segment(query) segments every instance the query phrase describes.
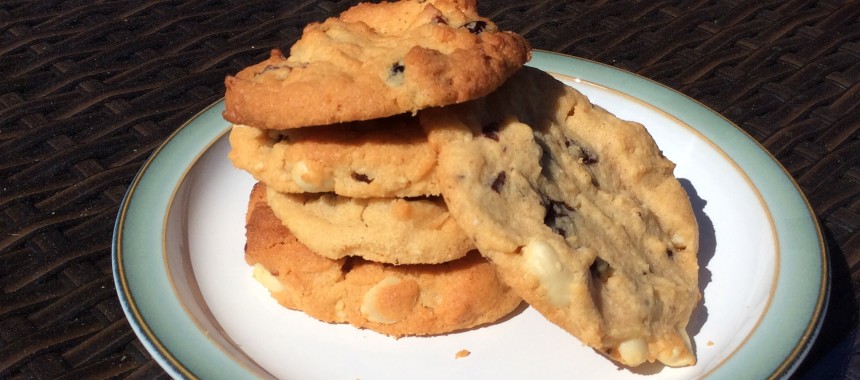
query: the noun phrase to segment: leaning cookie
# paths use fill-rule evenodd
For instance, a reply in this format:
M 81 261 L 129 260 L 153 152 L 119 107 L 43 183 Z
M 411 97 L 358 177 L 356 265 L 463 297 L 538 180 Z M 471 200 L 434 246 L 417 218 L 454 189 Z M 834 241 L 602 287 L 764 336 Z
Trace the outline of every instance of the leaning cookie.
M 429 140 L 439 151 L 439 173 L 443 195 L 451 212 L 482 253 L 492 261 L 503 278 L 529 305 L 588 345 L 628 367 L 656 361 L 672 366 L 693 365 L 696 360 L 685 328 L 699 298 L 697 261 L 698 229 L 688 197 L 673 174 L 674 164 L 665 158 L 642 125 L 621 120 L 589 102 L 582 94 L 536 69 L 524 68 L 492 95 L 470 103 L 422 111 L 421 122 L 427 127 Z
M 254 275 L 280 304 L 291 309 L 301 310 L 313 317 L 329 323 L 347 323 L 393 336 L 442 334 L 470 328 L 494 322 L 513 311 L 521 302 L 520 298 L 498 279 L 494 269 L 485 259 L 475 252 L 461 259 L 442 264 L 394 266 L 372 262 L 355 257 L 332 260 L 318 256 L 296 240 L 289 230 L 280 223 L 266 203 L 264 185 L 258 184 L 253 190 L 246 219 L 246 261 L 254 267 Z
M 450 215 L 444 202 L 440 197 L 430 198 L 348 198 L 329 193 L 284 194 L 267 187 L 267 201 L 277 217 L 300 241 L 315 253 L 331 259 L 338 259 L 349 256 L 356 256 L 376 262 L 394 264 L 436 264 L 458 259 L 474 249 L 474 244 Z
M 530 47 L 524 38 L 514 33 L 499 31 L 497 26 L 489 20 L 478 15 L 473 4 L 448 0 L 404 0 L 395 3 L 361 4 L 344 12 L 340 17 L 308 25 L 299 39 L 292 47 L 288 58 L 275 49 L 268 60 L 244 69 L 235 76 L 226 78 L 225 110 L 224 118 L 233 123 L 268 129 L 287 129 L 377 118 L 415 111 L 427 107 L 457 103 L 483 96 L 499 86 L 508 77 L 530 59 Z
M 240 125 L 233 125 L 229 138 L 231 146 L 229 157 L 235 166 L 248 172 L 269 187 L 284 193 L 308 193 L 331 192 L 344 196 L 360 198 L 377 197 L 410 197 L 439 194 L 439 188 L 436 178 L 436 153 L 428 144 L 425 133 L 418 124 L 417 118 L 407 115 L 397 115 L 392 117 L 324 126 L 276 131 Z

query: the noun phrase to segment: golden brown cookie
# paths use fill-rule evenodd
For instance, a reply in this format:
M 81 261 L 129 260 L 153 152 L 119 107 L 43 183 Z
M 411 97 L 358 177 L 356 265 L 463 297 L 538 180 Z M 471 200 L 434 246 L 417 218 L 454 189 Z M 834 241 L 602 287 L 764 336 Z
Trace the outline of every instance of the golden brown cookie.
M 461 259 L 442 264 L 394 266 L 372 262 L 358 258 L 327 259 L 313 253 L 297 240 L 279 221 L 266 203 L 265 186 L 258 183 L 252 192 L 246 219 L 246 261 L 255 267 L 254 276 L 268 288 L 273 297 L 283 306 L 302 311 L 315 318 L 329 323 L 349 323 L 357 327 L 370 329 L 391 336 L 443 334 L 494 322 L 511 312 L 521 303 L 521 299 L 499 280 L 492 266 L 476 252 Z
M 383 197 L 410 197 L 440 194 L 435 174 L 436 164 L 436 153 L 427 142 L 426 135 L 418 124 L 417 119 L 405 114 L 386 118 L 344 123 L 336 125 L 275 131 L 234 124 L 230 134 L 231 151 L 229 157 L 235 166 L 248 172 L 271 188 L 284 193 L 309 193 L 330 192 L 354 198 Z
M 281 221 L 304 245 L 317 254 L 332 259 L 354 256 L 381 263 L 399 264 L 435 264 L 459 259 L 475 248 L 473 243 L 450 215 L 442 198 L 353 198 L 338 196 L 331 193 L 301 194 L 284 194 L 267 187 L 267 199 L 270 207 Z
M 692 365 L 696 362 L 685 327 L 699 299 L 697 258 L 698 230 L 689 199 L 673 173 L 674 164 L 664 157 L 643 125 L 624 121 L 590 103 L 585 96 L 537 69 L 523 68 L 497 91 L 477 101 L 424 111 L 418 116 L 428 131 L 429 142 L 439 150 L 439 175 L 443 195 L 453 216 L 511 287 L 536 310 L 590 346 L 628 367 L 656 361 L 672 366 Z
M 495 24 L 477 14 L 473 2 L 444 0 L 405 0 L 391 3 L 360 4 L 346 11 L 339 17 L 308 25 L 300 38 L 291 48 L 288 58 L 276 49 L 267 60 L 244 69 L 235 76 L 226 78 L 225 119 L 234 123 L 269 129 L 286 129 L 377 118 L 415 111 L 426 107 L 457 103 L 483 96 L 497 87 L 530 58 L 530 48 L 525 39 L 515 33 L 499 31 Z

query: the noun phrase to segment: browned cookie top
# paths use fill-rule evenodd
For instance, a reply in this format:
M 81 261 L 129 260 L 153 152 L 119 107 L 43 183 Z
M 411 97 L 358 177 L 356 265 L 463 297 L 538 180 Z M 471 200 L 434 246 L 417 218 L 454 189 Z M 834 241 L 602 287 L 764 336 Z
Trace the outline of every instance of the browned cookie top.
M 265 185 L 259 184 L 252 191 L 246 222 L 246 261 L 254 267 L 254 275 L 280 304 L 288 308 L 300 310 L 317 319 L 332 323 L 347 323 L 393 336 L 443 334 L 494 322 L 513 311 L 523 301 L 507 286 L 501 282 L 492 266 L 475 251 L 465 257 L 442 264 L 392 265 L 373 262 L 357 257 L 346 257 L 335 260 L 319 256 L 304 245 L 282 224 L 267 205 Z
M 530 58 L 530 48 L 525 39 L 514 33 L 500 31 L 494 23 L 478 15 L 473 4 L 466 1 L 437 0 L 433 1 L 405 0 L 397 2 L 373 4 L 364 3 L 347 10 L 339 17 L 308 25 L 299 40 L 292 47 L 288 58 L 275 49 L 268 60 L 244 69 L 235 76 L 226 78 L 226 109 L 223 117 L 234 123 L 269 129 L 285 129 L 383 117 L 430 107 L 462 102 L 485 95 L 500 85 Z
M 267 198 L 269 206 L 284 225 L 306 246 L 321 256 L 333 259 L 355 256 L 381 263 L 398 264 L 436 264 L 458 259 L 474 249 L 474 245 L 449 214 L 442 198 L 355 198 L 339 196 L 331 193 L 291 194 L 280 193 L 267 186 Z

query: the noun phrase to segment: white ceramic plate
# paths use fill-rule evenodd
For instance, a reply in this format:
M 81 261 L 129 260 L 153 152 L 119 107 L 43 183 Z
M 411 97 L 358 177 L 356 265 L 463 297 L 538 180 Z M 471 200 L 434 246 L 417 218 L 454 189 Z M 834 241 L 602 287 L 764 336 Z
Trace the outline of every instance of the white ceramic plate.
M 277 305 L 251 276 L 251 268 L 243 261 L 244 215 L 253 179 L 232 166 L 226 157 L 229 147 L 226 136 L 229 124 L 221 119 L 222 103 L 217 103 L 181 127 L 152 156 L 131 185 L 119 213 L 114 234 L 113 267 L 120 300 L 135 331 L 155 359 L 173 376 L 235 379 L 261 377 L 312 379 L 568 378 L 573 373 L 590 378 L 761 378 L 786 376 L 795 369 L 815 338 L 828 299 L 828 261 L 822 238 L 806 200 L 781 166 L 752 139 L 719 115 L 679 93 L 644 78 L 597 63 L 546 52 L 535 52 L 531 65 L 548 71 L 587 94 L 591 99 L 622 118 L 642 122 L 668 157 L 678 164 L 675 173 L 689 193 L 701 228 L 700 285 L 704 296 L 688 327 L 699 361 L 696 366 L 684 368 L 646 366 L 634 370 L 618 368 L 527 307 L 502 322 L 487 327 L 439 337 L 394 339 L 348 326 L 326 324 Z M 455 354 L 464 348 L 472 354 L 456 360 Z

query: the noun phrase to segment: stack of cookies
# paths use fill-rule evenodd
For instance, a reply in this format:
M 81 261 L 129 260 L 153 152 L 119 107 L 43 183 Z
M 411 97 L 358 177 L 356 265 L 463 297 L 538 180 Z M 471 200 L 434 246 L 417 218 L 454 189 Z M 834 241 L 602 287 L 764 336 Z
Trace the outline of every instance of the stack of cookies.
M 247 220 L 246 260 L 255 267 L 255 275 L 281 304 L 327 322 L 347 323 L 394 336 L 442 334 L 493 322 L 513 311 L 523 300 L 499 278 L 494 268 L 475 249 L 474 244 L 450 215 L 442 198 L 436 174 L 437 158 L 414 114 L 420 109 L 458 103 L 488 95 L 529 59 L 529 46 L 521 36 L 499 30 L 491 21 L 477 15 L 474 3 L 412 0 L 393 3 L 361 4 L 326 22 L 308 25 L 287 58 L 275 50 L 270 58 L 227 79 L 225 118 L 232 122 L 230 160 L 260 181 L 252 193 Z
M 528 42 L 478 15 L 473 0 L 405 0 L 391 3 L 361 4 L 325 22 L 308 25 L 287 58 L 277 51 L 267 60 L 227 78 L 225 118 L 232 123 L 230 160 L 259 180 L 252 193 L 246 222 L 246 259 L 254 268 L 254 275 L 281 304 L 327 322 L 347 323 L 394 336 L 443 334 L 497 321 L 525 301 L 541 314 L 605 356 L 630 367 L 655 360 L 674 367 L 696 363 L 686 327 L 699 296 L 697 271 L 698 230 L 688 197 L 673 174 L 673 168 L 642 125 L 621 120 L 593 104 L 580 93 L 539 70 L 523 66 L 530 56 Z

